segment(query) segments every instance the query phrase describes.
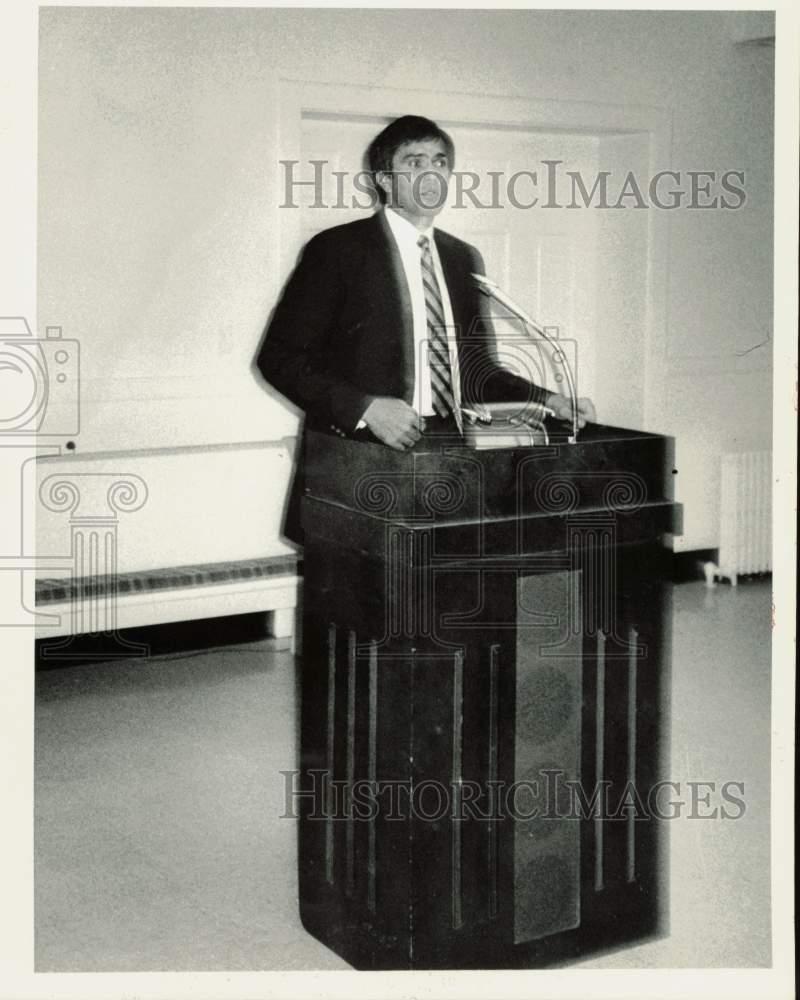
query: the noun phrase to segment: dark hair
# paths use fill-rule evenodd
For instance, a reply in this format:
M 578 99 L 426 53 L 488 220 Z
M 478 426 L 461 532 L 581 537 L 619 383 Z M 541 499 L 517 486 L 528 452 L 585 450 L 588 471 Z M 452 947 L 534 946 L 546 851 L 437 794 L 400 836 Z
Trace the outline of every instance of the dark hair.
M 378 173 L 391 171 L 394 155 L 398 149 L 406 143 L 427 140 L 440 140 L 444 146 L 450 170 L 454 169 L 455 155 L 455 148 L 451 137 L 433 121 L 422 116 L 406 115 L 392 121 L 371 142 L 367 151 L 367 158 L 374 185 L 382 202 L 385 202 L 385 193 L 377 182 Z

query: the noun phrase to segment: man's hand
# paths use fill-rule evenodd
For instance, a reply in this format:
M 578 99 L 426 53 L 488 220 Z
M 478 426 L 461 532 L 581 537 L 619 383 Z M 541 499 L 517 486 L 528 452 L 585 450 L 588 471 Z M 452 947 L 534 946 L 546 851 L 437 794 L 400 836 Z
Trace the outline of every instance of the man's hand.
M 554 412 L 556 418 L 572 422 L 573 414 L 571 399 L 561 394 L 555 393 L 550 395 L 547 404 Z M 579 429 L 584 427 L 587 422 L 596 422 L 596 413 L 594 405 L 588 397 L 578 397 L 577 402 L 577 425 Z
M 420 439 L 423 421 L 415 410 L 401 399 L 392 397 L 375 397 L 361 418 L 372 433 L 382 442 L 396 450 L 404 450 L 414 445 Z

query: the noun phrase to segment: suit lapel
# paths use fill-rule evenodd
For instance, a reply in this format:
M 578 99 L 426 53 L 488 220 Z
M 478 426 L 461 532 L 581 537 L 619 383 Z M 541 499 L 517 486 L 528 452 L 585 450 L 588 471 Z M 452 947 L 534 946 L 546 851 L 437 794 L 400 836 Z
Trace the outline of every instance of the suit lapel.
M 463 311 L 469 296 L 465 296 L 463 287 L 464 277 L 453 249 L 446 236 L 438 230 L 434 230 L 434 236 L 446 284 L 455 326 L 457 342 L 468 332 Z

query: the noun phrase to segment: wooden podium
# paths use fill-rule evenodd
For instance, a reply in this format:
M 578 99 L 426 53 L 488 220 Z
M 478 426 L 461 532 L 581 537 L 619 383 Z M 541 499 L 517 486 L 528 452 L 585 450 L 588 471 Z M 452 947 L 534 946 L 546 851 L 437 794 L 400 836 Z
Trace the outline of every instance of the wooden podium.
M 301 918 L 306 929 L 358 969 L 519 968 L 558 964 L 657 934 L 665 927 L 665 825 L 651 814 L 665 759 L 669 656 L 669 614 L 664 535 L 679 530 L 679 511 L 672 498 L 672 440 L 662 436 L 590 424 L 573 444 L 473 451 L 457 440 L 425 438 L 409 453 L 313 431 L 307 437 L 303 522 L 306 534 L 302 679 L 299 862 Z

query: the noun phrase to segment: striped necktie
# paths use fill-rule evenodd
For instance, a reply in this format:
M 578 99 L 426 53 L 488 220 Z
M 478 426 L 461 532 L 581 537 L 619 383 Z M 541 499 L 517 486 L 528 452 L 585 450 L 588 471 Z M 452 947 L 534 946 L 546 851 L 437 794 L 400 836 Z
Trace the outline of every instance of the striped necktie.
M 433 264 L 429 238 L 421 235 L 417 241 L 421 251 L 421 269 L 426 309 L 427 326 L 429 335 L 428 350 L 433 408 L 436 414 L 444 418 L 453 415 L 461 432 L 461 415 L 456 406 L 453 393 L 453 386 L 444 312 L 440 290 Z

